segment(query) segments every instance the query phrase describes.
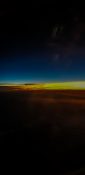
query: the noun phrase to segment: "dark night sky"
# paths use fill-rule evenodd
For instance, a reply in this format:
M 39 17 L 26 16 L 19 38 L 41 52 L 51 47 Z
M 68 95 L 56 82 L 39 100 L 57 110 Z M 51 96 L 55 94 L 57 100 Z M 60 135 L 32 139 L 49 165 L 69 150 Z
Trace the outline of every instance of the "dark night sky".
M 16 4 L 7 4 L 5 0 L 4 2 L 0 4 L 1 9 L 0 10 L 0 82 L 26 82 L 49 81 L 64 81 L 81 80 L 85 80 L 85 8 L 78 6 L 72 6 L 66 7 L 65 4 L 61 6 L 57 3 L 49 2 L 51 3 L 39 3 L 24 5 L 22 3 L 21 7 L 17 7 Z

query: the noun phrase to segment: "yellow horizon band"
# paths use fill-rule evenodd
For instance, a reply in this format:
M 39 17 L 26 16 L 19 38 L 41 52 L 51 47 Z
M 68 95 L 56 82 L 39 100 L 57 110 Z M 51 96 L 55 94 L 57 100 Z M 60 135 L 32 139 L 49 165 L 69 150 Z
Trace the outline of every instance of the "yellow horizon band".
M 0 86 L 15 87 L 15 88 L 27 90 L 28 89 L 53 89 L 54 90 L 61 89 L 59 90 L 63 89 L 61 90 L 66 89 L 83 89 L 84 91 L 85 87 L 85 81 L 73 81 L 75 82 L 71 81 L 73 82 L 58 82 L 50 83 L 52 82 L 48 83 L 43 83 L 29 84 L 26 85 L 24 84 L 19 85 L 21 84 L 1 84 Z

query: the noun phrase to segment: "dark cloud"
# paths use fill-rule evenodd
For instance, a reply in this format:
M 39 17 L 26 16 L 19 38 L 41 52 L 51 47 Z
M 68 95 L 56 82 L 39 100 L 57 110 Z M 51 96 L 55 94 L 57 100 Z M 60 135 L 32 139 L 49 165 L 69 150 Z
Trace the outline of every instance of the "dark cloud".
M 72 21 L 71 20 L 70 25 L 66 25 L 62 26 L 62 25 L 60 26 L 56 25 L 56 27 L 53 27 L 53 32 L 52 30 L 51 38 L 49 44 L 50 42 L 50 46 L 52 50 L 55 54 L 56 56 L 56 54 L 60 54 L 62 58 L 68 58 L 66 57 L 71 56 L 77 54 L 79 54 L 77 53 L 81 50 L 81 46 L 84 49 L 85 48 L 85 22 L 78 18 L 79 17 L 74 17 Z M 85 51 L 83 49 L 83 52 Z

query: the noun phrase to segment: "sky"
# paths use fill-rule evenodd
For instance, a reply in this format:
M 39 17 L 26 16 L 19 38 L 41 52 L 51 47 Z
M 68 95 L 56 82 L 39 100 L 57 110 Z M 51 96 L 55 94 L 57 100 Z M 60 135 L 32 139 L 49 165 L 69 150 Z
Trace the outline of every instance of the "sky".
M 48 82 L 77 81 L 81 81 L 85 80 L 85 11 L 83 7 L 77 6 L 69 6 L 67 7 L 59 4 L 52 1 L 48 3 L 38 3 L 25 5 L 20 8 L 17 7 L 16 4 L 11 4 L 11 8 L 5 0 L 4 3 L 1 3 L 0 18 L 0 77 L 0 83 L 11 83 L 15 82 L 19 83 L 42 82 Z

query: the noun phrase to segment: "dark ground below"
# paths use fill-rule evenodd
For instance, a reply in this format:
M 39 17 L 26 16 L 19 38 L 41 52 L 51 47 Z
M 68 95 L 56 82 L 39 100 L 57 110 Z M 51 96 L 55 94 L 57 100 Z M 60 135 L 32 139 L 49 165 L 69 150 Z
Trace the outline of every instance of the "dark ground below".
M 30 169 L 31 173 L 48 174 L 81 174 L 85 174 L 85 115 L 85 91 L 54 91 L 43 90 L 39 91 L 0 91 L 0 144 L 10 149 L 11 155 L 17 153 L 16 159 L 21 159 L 24 163 L 24 161 L 28 162 L 29 161 L 28 165 L 28 169 Z

